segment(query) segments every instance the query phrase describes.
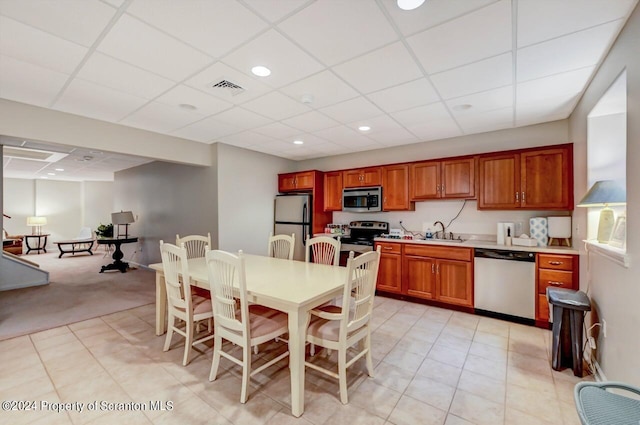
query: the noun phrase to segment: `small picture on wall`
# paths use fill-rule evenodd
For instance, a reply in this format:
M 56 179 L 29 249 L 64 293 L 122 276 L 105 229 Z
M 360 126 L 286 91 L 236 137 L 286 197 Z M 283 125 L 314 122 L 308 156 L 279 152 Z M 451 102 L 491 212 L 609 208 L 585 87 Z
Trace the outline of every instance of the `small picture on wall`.
M 611 238 L 609 242 L 609 246 L 625 249 L 626 245 L 626 216 L 619 216 L 616 220 Z

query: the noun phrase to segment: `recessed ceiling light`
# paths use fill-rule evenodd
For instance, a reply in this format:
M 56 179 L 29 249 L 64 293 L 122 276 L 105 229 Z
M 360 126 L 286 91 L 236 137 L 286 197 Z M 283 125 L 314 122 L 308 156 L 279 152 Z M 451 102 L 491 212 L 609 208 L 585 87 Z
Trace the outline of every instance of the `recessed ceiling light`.
M 254 66 L 251 70 L 253 74 L 257 76 L 264 77 L 268 76 L 271 74 L 271 70 L 264 66 Z
M 179 104 L 179 107 L 183 109 L 191 111 L 195 111 L 197 108 L 196 106 L 189 104 Z
M 292 142 L 297 145 L 301 145 L 305 143 L 304 142 L 300 140 L 296 140 Z
M 370 130 L 371 128 L 370 126 L 362 125 L 364 126 L 360 126 L 359 125 L 358 130 L 365 132 Z
M 62 168 L 56 168 L 55 171 L 58 171 L 61 172 L 65 170 Z
M 55 176 L 57 174 L 50 172 L 48 173 L 47 174 L 51 176 Z
M 470 104 L 460 104 L 452 107 L 453 110 L 458 111 L 462 111 L 467 110 L 472 108 L 472 105 Z
M 426 0 L 397 0 L 397 4 L 400 9 L 405 10 L 412 10 L 417 8 L 422 5 L 425 1 Z

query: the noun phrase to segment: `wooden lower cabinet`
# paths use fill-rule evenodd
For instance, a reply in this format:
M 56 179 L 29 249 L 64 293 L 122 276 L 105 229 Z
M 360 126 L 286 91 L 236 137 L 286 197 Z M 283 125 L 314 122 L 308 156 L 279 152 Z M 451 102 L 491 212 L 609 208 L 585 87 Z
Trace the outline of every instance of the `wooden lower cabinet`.
M 473 308 L 473 250 L 469 248 L 461 248 L 385 242 L 375 244 L 382 247 L 382 253 L 377 287 L 380 291 L 396 293 L 418 298 L 438 301 Z
M 536 285 L 537 289 L 536 308 L 536 325 L 543 327 L 548 327 L 550 319 L 550 307 L 546 295 L 546 291 L 547 287 L 552 287 L 579 290 L 579 257 L 576 255 L 552 254 L 546 254 L 538 253 L 536 260 Z

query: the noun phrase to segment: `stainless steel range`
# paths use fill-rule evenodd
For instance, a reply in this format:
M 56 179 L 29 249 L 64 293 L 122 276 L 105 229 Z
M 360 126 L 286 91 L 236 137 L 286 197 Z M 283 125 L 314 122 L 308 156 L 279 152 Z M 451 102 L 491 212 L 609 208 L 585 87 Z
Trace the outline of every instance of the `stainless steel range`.
M 373 250 L 374 238 L 389 232 L 389 222 L 371 221 L 352 221 L 349 225 L 350 235 L 346 237 L 341 238 L 341 251 L 344 252 L 354 251 L 356 253 L 363 253 Z

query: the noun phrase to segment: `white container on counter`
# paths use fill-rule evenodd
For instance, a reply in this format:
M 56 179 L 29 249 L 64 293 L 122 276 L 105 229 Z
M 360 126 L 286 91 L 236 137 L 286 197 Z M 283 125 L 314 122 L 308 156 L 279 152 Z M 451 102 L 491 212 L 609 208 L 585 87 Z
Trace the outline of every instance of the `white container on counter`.
M 551 238 L 571 238 L 571 216 L 562 216 L 560 217 L 548 217 L 548 236 Z

